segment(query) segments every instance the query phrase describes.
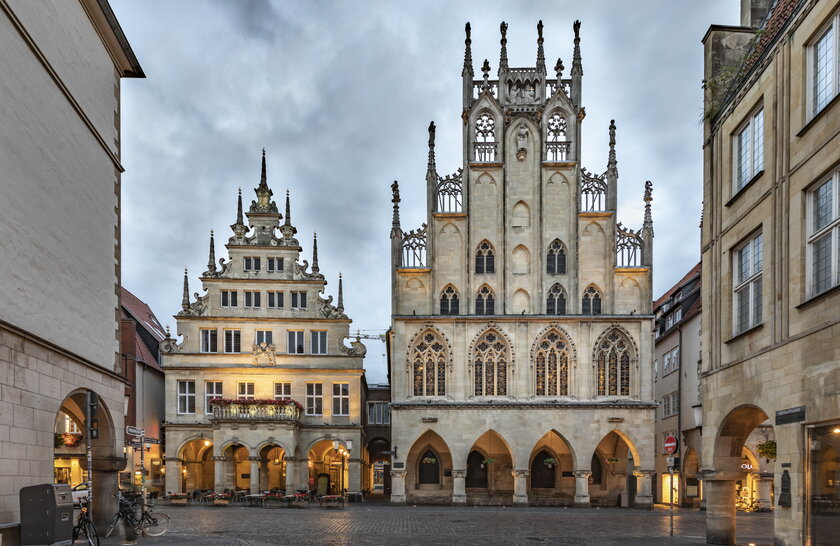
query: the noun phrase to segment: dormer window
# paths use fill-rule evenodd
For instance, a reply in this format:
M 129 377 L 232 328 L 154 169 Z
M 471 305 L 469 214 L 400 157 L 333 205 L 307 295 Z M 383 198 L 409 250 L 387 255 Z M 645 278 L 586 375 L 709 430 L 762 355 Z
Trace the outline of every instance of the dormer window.
M 260 257 L 244 257 L 244 271 L 259 271 L 261 267 L 261 261 Z

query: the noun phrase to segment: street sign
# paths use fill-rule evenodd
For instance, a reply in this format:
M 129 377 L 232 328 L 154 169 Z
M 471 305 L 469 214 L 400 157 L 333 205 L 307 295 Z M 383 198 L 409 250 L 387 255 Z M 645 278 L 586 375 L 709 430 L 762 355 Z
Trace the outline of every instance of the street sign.
M 671 456 L 670 456 L 666 458 L 667 465 L 669 468 L 673 468 L 675 465 L 675 457 Z
M 147 437 L 143 439 L 146 444 L 160 444 L 160 440 L 155 438 L 150 438 Z
M 677 450 L 677 439 L 674 435 L 670 435 L 665 438 L 664 448 L 665 452 L 670 455 L 675 453 Z
M 131 426 L 126 426 L 126 434 L 134 436 L 143 436 L 144 434 L 144 430 L 137 427 Z

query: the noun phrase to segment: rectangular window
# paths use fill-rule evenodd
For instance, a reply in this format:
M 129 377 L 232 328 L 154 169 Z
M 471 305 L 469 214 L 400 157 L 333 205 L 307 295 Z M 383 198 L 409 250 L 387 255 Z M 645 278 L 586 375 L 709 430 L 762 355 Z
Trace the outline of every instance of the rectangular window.
M 205 353 L 217 353 L 217 329 L 201 329 L 200 334 L 200 344 L 201 342 L 200 352 Z
M 751 115 L 747 122 L 738 130 L 733 140 L 733 158 L 735 187 L 732 193 L 736 193 L 743 187 L 764 168 L 763 136 L 764 130 L 764 121 L 763 108 Z
M 261 293 L 258 291 L 244 291 L 244 307 L 249 308 L 257 308 L 261 307 Z
M 291 291 L 291 309 L 306 309 L 307 305 L 306 300 L 306 292 L 300 291 Z
M 278 382 L 274 384 L 274 399 L 291 399 L 291 382 Z
M 390 425 L 390 410 L 388 402 L 368 402 L 368 424 L 375 425 Z
M 271 345 L 273 342 L 273 335 L 271 330 L 256 330 L 256 334 L 255 338 L 256 340 L 256 344 L 267 343 L 265 344 Z
M 304 354 L 304 331 L 294 331 L 290 330 L 288 333 L 288 343 L 287 350 L 288 354 Z
M 838 24 L 840 20 L 840 12 L 832 16 L 826 28 L 822 30 L 808 49 L 810 76 L 809 94 L 810 98 L 808 106 L 810 117 L 812 117 L 824 109 L 827 105 L 838 93 L 838 52 L 840 48 L 838 44 Z
M 241 400 L 253 400 L 255 397 L 255 386 L 254 382 L 238 382 L 238 393 L 237 397 Z
M 760 232 L 735 250 L 733 268 L 733 300 L 734 322 L 734 336 L 760 324 L 762 312 L 762 236 Z
M 241 353 L 240 336 L 240 330 L 224 330 L 225 338 L 225 353 Z
M 332 414 L 335 416 L 349 416 L 350 397 L 349 396 L 349 383 L 333 383 L 333 397 Z
M 209 401 L 218 398 L 223 398 L 223 383 L 220 381 L 205 381 L 205 411 L 208 415 L 212 413 L 212 409 Z
M 811 297 L 822 293 L 840 284 L 840 172 L 836 172 L 808 192 L 808 223 L 807 230 L 809 282 L 808 292 Z
M 191 380 L 177 381 L 178 413 L 181 414 L 195 414 L 195 381 Z
M 261 261 L 260 257 L 244 257 L 244 271 L 259 271 L 261 267 Z
M 663 354 L 663 377 L 669 374 L 671 370 L 671 359 L 670 352 Z
M 306 388 L 306 398 L 305 415 L 323 415 L 323 402 L 322 383 L 307 383 Z
M 221 307 L 237 307 L 238 304 L 237 299 L 237 291 L 231 290 L 221 290 Z
M 280 308 L 284 307 L 284 295 L 282 291 L 267 291 L 267 304 L 268 308 Z
M 282 272 L 284 269 L 284 258 L 280 257 L 267 257 L 267 268 L 268 272 Z
M 678 392 L 676 391 L 669 394 L 665 395 L 662 402 L 662 418 L 666 418 L 678 414 L 678 405 L 679 399 Z
M 327 354 L 327 331 L 310 331 L 311 345 L 311 354 Z

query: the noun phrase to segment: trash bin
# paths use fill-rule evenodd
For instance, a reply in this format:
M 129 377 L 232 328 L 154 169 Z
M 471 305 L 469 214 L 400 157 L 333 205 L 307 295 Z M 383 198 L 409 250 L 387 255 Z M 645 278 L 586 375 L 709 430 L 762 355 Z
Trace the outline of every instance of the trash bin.
M 73 514 L 73 503 L 71 490 L 68 484 L 42 484 L 22 488 L 19 493 L 21 518 L 20 535 L 21 545 L 46 545 L 72 544 Z

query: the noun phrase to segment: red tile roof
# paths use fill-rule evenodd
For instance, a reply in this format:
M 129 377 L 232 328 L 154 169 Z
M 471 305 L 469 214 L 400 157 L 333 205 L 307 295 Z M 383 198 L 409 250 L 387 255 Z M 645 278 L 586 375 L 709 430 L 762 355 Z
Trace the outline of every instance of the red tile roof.
M 132 318 L 138 322 L 140 326 L 146 330 L 160 342 L 165 338 L 165 333 L 164 329 L 152 311 L 147 304 L 139 299 L 124 287 L 121 287 L 121 305 L 124 311 Z
M 136 361 L 144 363 L 152 368 L 162 371 L 162 370 L 155 357 L 146 345 L 142 340 L 139 334 L 136 334 L 135 339 L 135 353 Z
M 688 281 L 696 276 L 699 276 L 701 271 L 701 263 L 698 263 L 682 278 L 659 298 L 654 302 L 653 307 L 654 311 L 671 298 L 678 289 Z

